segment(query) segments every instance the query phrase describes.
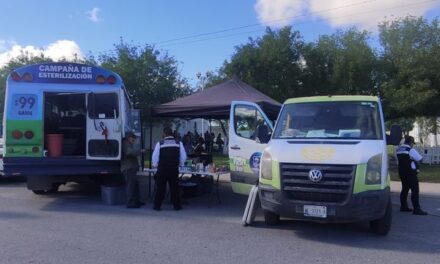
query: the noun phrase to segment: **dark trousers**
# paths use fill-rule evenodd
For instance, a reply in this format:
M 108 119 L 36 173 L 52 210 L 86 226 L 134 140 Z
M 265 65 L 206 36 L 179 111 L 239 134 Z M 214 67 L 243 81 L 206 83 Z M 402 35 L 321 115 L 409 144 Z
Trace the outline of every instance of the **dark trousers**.
M 408 207 L 407 200 L 409 190 L 411 190 L 411 199 L 414 209 L 420 209 L 419 198 L 419 183 L 418 178 L 416 173 L 411 173 L 404 175 L 400 175 L 402 185 L 402 189 L 400 195 L 400 197 L 401 207 L 406 208 Z
M 171 200 L 175 209 L 180 208 L 181 204 L 179 193 L 179 186 L 178 171 L 161 171 L 159 170 L 157 174 L 156 183 L 156 191 L 154 199 L 154 208 L 160 208 L 166 192 L 166 184 L 168 183 L 170 188 L 171 196 Z
M 126 182 L 126 186 L 127 204 L 128 205 L 133 206 L 131 205 L 136 205 L 140 202 L 139 185 L 137 177 L 137 173 L 138 169 L 137 168 L 134 168 L 123 171 L 123 174 Z

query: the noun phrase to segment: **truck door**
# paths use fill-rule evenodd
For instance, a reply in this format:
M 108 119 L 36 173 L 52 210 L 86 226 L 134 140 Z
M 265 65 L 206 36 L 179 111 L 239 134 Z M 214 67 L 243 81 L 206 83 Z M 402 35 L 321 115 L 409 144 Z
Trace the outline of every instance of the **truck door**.
M 270 139 L 273 129 L 272 123 L 270 121 L 258 105 L 253 103 L 240 101 L 233 101 L 231 105 L 229 131 L 229 151 L 231 183 L 234 192 L 244 194 L 248 194 L 252 186 L 258 183 L 260 158 L 265 147 Z
M 105 92 L 103 93 L 89 93 L 87 96 L 87 121 L 86 143 L 87 159 L 100 160 L 119 160 L 121 155 L 121 140 L 122 126 L 118 95 L 118 92 Z

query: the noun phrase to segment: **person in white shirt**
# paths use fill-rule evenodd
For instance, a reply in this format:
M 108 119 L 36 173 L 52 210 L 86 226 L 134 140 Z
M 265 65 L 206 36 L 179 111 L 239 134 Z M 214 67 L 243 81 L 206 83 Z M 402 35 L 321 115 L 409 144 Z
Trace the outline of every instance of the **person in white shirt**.
M 172 129 L 169 127 L 165 127 L 163 131 L 164 139 L 157 143 L 152 155 L 152 163 L 153 167 L 157 167 L 156 182 L 156 193 L 155 193 L 153 209 L 156 210 L 160 210 L 165 194 L 167 182 L 170 188 L 172 202 L 175 210 L 181 210 L 182 208 L 179 193 L 179 185 L 178 181 L 179 165 L 183 166 L 187 157 L 183 143 L 173 137 Z
M 417 175 L 419 171 L 419 163 L 422 159 L 422 156 L 413 148 L 414 144 L 414 138 L 410 136 L 405 136 L 404 144 L 400 145 L 396 152 L 398 160 L 399 175 L 401 179 L 402 189 L 400 195 L 400 202 L 401 204 L 400 211 L 405 212 L 412 211 L 416 215 L 427 215 L 427 212 L 423 211 L 420 206 L 419 199 L 419 183 Z M 411 198 L 412 204 L 414 209 L 409 208 L 407 202 L 407 198 L 409 190 L 411 190 Z

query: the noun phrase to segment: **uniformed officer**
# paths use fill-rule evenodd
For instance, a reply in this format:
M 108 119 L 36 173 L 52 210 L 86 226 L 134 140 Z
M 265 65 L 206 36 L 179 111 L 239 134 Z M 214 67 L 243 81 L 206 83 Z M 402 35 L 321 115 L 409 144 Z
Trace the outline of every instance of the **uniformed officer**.
M 138 144 L 135 144 L 136 138 L 137 137 L 132 131 L 128 131 L 122 143 L 121 171 L 125 178 L 126 183 L 127 203 L 126 208 L 137 208 L 141 207 L 144 203 L 140 201 L 139 186 L 138 180 L 136 175 L 139 170 L 138 156 L 145 152 Z
M 410 136 L 406 136 L 403 144 L 399 146 L 396 152 L 398 160 L 399 175 L 401 179 L 402 187 L 400 198 L 401 208 L 400 206 L 400 211 L 406 212 L 407 211 L 413 211 L 413 214 L 418 215 L 427 215 L 427 212 L 423 211 L 420 206 L 419 201 L 419 184 L 417 175 L 419 171 L 419 163 L 422 159 L 422 156 L 413 148 L 414 142 L 414 138 Z M 409 208 L 407 202 L 407 198 L 409 190 L 411 190 L 411 199 L 414 209 Z
M 179 171 L 179 165 L 182 167 L 187 157 L 185 150 L 181 142 L 173 137 L 172 129 L 169 127 L 165 127 L 163 131 L 164 139 L 157 143 L 153 152 L 152 161 L 152 165 L 157 168 L 157 187 L 154 199 L 154 210 L 160 210 L 162 202 L 164 198 L 166 189 L 166 185 L 168 182 L 170 189 L 172 202 L 175 210 L 181 210 L 182 208 L 179 193 L 178 175 Z

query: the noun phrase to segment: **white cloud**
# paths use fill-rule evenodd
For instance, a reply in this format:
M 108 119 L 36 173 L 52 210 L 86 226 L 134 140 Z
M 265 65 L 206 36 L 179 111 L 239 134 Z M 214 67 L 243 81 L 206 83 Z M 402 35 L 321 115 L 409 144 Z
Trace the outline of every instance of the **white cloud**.
M 350 25 L 356 25 L 362 28 L 374 29 L 378 23 L 382 21 L 386 18 L 395 17 L 399 17 L 408 15 L 421 16 L 434 7 L 440 5 L 439 1 L 407 0 L 310 0 L 257 0 L 255 7 L 260 22 L 266 25 L 277 27 L 288 25 L 296 22 L 299 20 L 312 19 L 323 19 L 329 23 L 332 27 L 336 27 Z
M 14 42 L 8 42 L 0 39 L 0 68 L 4 66 L 12 59 L 18 57 L 23 54 L 29 54 L 29 56 L 38 56 L 42 54 L 46 57 L 48 57 L 56 61 L 63 59 L 72 60 L 76 58 L 83 59 L 84 55 L 77 43 L 73 41 L 67 40 L 60 40 L 50 44 L 45 48 L 42 49 L 31 45 L 26 46 L 22 46 Z
M 87 10 L 88 17 L 91 21 L 95 22 L 99 22 L 100 20 L 99 13 L 100 15 L 100 9 L 96 7 L 95 6 L 92 10 L 88 11 Z
M 307 6 L 307 1 L 301 0 L 258 0 L 255 6 L 255 10 L 257 11 L 258 19 L 263 23 L 267 25 L 277 27 L 281 27 L 286 25 L 290 23 L 293 19 L 292 17 L 302 14 Z

